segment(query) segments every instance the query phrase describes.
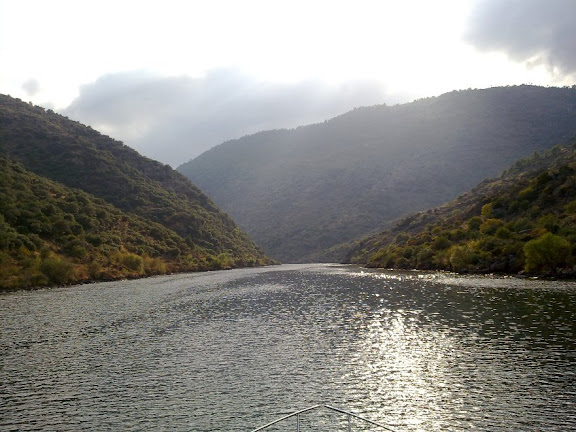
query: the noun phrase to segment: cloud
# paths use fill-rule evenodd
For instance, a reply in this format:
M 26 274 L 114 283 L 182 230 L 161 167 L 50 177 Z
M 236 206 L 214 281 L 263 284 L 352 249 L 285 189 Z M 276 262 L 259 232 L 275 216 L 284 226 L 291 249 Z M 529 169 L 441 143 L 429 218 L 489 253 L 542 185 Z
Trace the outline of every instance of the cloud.
M 26 92 L 27 96 L 33 97 L 34 96 L 39 92 L 40 88 L 39 82 L 37 80 L 33 79 L 29 79 L 22 84 L 22 89 Z
M 328 85 L 313 80 L 290 84 L 263 82 L 230 69 L 212 71 L 202 78 L 157 76 L 146 72 L 136 71 L 107 75 L 81 88 L 80 94 L 62 113 L 123 141 L 143 154 L 157 160 L 176 166 L 226 140 L 267 129 L 288 128 L 321 121 L 362 105 L 371 105 L 384 102 L 384 89 L 374 82 L 352 82 L 336 85 Z
M 573 22 L 576 15 L 576 2 L 572 0 L 554 0 L 550 1 L 536 0 L 485 0 L 479 2 L 470 17 L 470 26 L 466 39 L 479 49 L 489 51 L 502 51 L 508 54 L 512 59 L 533 64 L 542 63 L 546 65 L 555 72 L 562 75 L 570 75 L 576 73 L 576 27 Z

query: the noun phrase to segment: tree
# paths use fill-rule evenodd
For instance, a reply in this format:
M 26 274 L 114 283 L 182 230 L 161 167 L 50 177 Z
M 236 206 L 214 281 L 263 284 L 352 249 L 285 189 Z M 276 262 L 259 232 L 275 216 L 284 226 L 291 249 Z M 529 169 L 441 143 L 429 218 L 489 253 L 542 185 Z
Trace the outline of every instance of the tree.
M 557 269 L 568 264 L 570 260 L 571 250 L 571 245 L 565 238 L 551 233 L 547 233 L 539 237 L 526 243 L 524 247 L 525 261 L 525 271 L 530 272 L 550 272 L 553 274 L 557 273 Z

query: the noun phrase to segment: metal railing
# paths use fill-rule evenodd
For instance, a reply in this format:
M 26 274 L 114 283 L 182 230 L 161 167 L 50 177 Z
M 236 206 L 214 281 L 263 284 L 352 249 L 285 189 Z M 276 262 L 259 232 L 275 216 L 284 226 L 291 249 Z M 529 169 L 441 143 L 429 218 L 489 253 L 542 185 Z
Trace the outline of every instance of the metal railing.
M 352 413 L 327 405 L 316 405 L 311 407 L 292 413 L 251 431 L 251 432 L 255 432 L 262 431 L 266 429 L 271 426 L 293 417 L 296 417 L 296 432 L 300 432 L 300 415 L 309 411 L 321 408 L 325 408 L 329 410 L 344 414 L 347 416 L 347 431 L 352 432 L 351 425 L 352 418 L 357 419 L 372 425 L 382 428 L 387 431 L 395 432 L 394 430 L 387 427 L 383 425 L 373 421 Z

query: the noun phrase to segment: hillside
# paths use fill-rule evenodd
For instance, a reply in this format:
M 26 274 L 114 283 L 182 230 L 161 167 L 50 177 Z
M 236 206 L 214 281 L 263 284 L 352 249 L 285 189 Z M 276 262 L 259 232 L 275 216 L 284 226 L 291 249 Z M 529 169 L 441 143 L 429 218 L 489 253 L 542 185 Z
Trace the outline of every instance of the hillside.
M 391 221 L 408 214 L 436 206 L 453 199 L 485 178 L 496 175 L 514 161 L 537 150 L 543 151 L 576 135 L 576 88 L 546 88 L 531 86 L 520 86 L 478 90 L 457 91 L 403 105 L 360 108 L 326 122 L 290 130 L 268 131 L 226 142 L 177 168 L 201 188 L 239 224 L 270 255 L 284 262 L 295 262 L 316 259 L 322 250 L 384 228 Z
M 169 271 L 200 270 L 219 267 L 206 250 L 192 247 L 180 236 L 161 225 L 132 214 L 125 213 L 97 198 L 80 190 L 72 189 L 29 172 L 17 163 L 0 158 L 0 288 L 16 288 L 85 281 L 160 274 Z
M 516 163 L 496 179 L 487 180 L 452 202 L 431 210 L 412 215 L 400 221 L 391 230 L 365 238 L 350 252 L 346 261 L 366 264 L 371 267 L 437 269 L 464 272 L 490 272 L 543 274 L 548 275 L 575 275 L 576 229 L 576 142 L 568 147 L 555 147 L 542 154 L 537 153 Z
M 109 227 L 119 224 L 127 226 L 110 245 L 110 253 L 123 250 L 165 259 L 167 271 L 194 270 L 265 264 L 272 263 L 245 234 L 197 188 L 187 179 L 167 166 L 143 157 L 128 147 L 85 126 L 54 113 L 7 96 L 0 95 L 0 156 L 22 164 L 17 169 L 7 160 L 3 162 L 4 176 L 2 206 L 4 231 L 23 235 L 42 234 L 29 227 L 35 222 L 29 216 L 11 216 L 10 211 L 18 213 L 36 200 L 38 204 L 29 209 L 47 226 L 42 230 L 53 231 L 50 206 L 60 208 L 59 219 L 76 221 L 75 227 L 69 234 L 73 239 L 85 242 L 80 233 L 89 235 L 98 218 L 105 217 L 109 226 L 92 234 L 99 236 L 115 231 Z M 27 249 L 34 254 L 44 247 L 43 241 L 49 241 L 48 248 L 53 252 L 66 255 L 62 238 L 54 243 L 50 238 L 40 236 L 42 241 L 36 239 L 36 249 Z M 83 191 L 85 195 L 79 196 L 80 192 L 37 190 L 30 185 L 44 183 L 48 179 L 54 181 L 46 183 L 48 189 L 65 186 Z M 98 212 L 98 217 L 85 212 L 84 200 L 107 208 Z M 66 195 L 77 204 L 63 208 L 55 199 Z M 30 189 L 30 194 L 17 195 L 21 188 Z M 135 243 L 131 243 L 137 232 L 143 237 Z M 93 250 L 89 246 L 81 244 L 88 252 Z M 4 253 L 14 251 L 5 245 Z M 24 169 L 24 177 L 15 174 Z M 146 238 L 145 232 L 153 233 Z M 95 250 L 97 260 L 101 258 Z M 79 220 L 86 220 L 86 225 Z

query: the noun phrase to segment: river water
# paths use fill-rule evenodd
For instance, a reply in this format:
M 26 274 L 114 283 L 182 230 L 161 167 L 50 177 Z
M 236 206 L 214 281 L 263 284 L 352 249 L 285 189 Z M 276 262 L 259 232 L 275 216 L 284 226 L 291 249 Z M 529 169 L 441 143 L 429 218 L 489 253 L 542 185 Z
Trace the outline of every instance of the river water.
M 485 431 L 576 431 L 576 283 L 489 277 L 467 277 L 436 273 L 371 271 L 352 266 L 322 265 L 289 265 L 274 267 L 167 276 L 155 278 L 0 294 L 1 353 L 0 430 L 92 430 L 249 431 L 291 412 L 322 403 L 353 412 L 398 431 L 480 430 Z M 345 418 L 338 414 L 310 411 L 301 418 L 301 430 L 339 430 Z M 293 418 L 277 425 L 276 431 L 296 430 Z M 354 423 L 353 430 L 383 430 Z

